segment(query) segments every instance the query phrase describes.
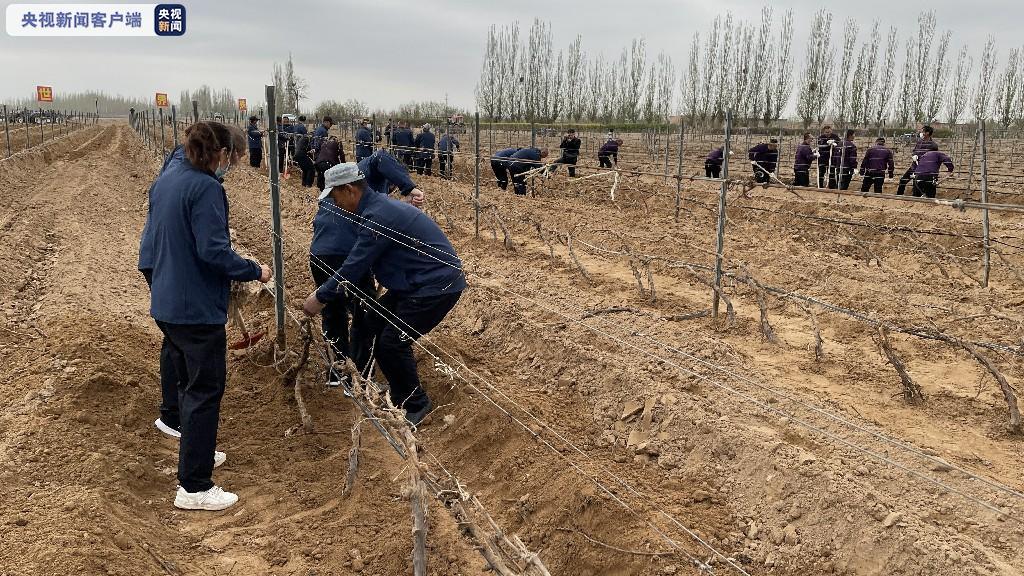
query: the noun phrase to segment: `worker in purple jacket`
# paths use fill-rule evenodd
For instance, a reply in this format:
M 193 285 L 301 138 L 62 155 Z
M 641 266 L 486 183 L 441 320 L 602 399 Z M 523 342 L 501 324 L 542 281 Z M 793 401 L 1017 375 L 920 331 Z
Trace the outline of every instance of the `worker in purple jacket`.
M 707 156 L 705 163 L 705 170 L 707 178 L 720 178 L 720 175 L 723 162 L 724 152 L 723 147 L 714 148 Z
M 903 195 L 905 191 L 906 185 L 910 182 L 912 177 L 915 172 L 915 168 L 920 156 L 929 151 L 938 151 L 938 145 L 933 139 L 933 128 L 928 125 L 923 125 L 919 133 L 919 139 L 914 148 L 912 154 L 912 163 L 900 180 L 897 190 L 897 195 Z
M 812 147 L 812 135 L 809 131 L 803 134 L 803 142 L 797 146 L 794 163 L 794 179 L 793 184 L 796 186 L 809 187 L 810 183 L 809 176 L 811 167 L 815 160 L 814 150 Z
M 752 167 L 755 181 L 759 183 L 766 184 L 774 177 L 778 159 L 778 139 L 772 138 L 766 143 L 761 143 L 750 148 L 748 152 Z
M 826 174 L 831 181 L 830 166 L 838 160 L 838 156 L 833 157 L 833 150 L 840 144 L 838 136 L 833 133 L 831 126 L 827 125 L 822 127 L 822 132 L 817 141 L 818 147 L 816 155 L 818 166 L 818 187 L 823 188 L 827 186 L 831 188 L 835 187 L 832 182 L 826 183 Z
M 881 194 L 886 173 L 890 179 L 894 176 L 893 152 L 885 146 L 885 139 L 880 136 L 866 152 L 859 167 L 859 173 L 863 178 L 861 192 L 867 192 L 873 185 L 875 194 Z
M 853 140 L 855 134 L 855 130 L 846 130 L 844 139 L 838 147 L 834 149 L 832 160 L 832 168 L 834 175 L 830 177 L 829 188 L 835 188 L 837 184 L 839 189 L 848 190 L 854 172 L 857 166 L 857 148 Z
M 918 158 L 914 170 L 914 182 L 913 193 L 914 197 L 923 196 L 930 198 L 936 197 L 940 168 L 944 165 L 951 175 L 954 170 L 954 164 L 951 158 L 943 152 L 934 150 L 923 152 Z

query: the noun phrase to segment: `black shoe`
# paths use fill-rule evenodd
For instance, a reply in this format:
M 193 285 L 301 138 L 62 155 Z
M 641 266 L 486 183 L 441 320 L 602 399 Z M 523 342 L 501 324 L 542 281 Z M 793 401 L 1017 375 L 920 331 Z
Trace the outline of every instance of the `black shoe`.
M 421 408 L 415 412 L 407 411 L 406 418 L 413 426 L 418 426 L 434 408 L 431 401 L 428 398 L 426 404 Z

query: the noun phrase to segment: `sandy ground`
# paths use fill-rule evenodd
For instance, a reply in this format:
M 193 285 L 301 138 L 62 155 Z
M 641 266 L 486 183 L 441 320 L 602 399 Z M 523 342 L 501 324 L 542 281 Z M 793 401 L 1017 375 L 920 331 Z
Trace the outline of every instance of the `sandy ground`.
M 904 327 L 923 327 L 1016 352 L 981 348 L 1014 386 L 1020 383 L 1024 252 L 1002 245 L 989 289 L 979 287 L 978 215 L 871 200 L 797 199 L 781 191 L 731 192 L 725 268 L 757 282 L 725 281 L 736 319 L 700 317 L 712 299 L 702 267 L 712 262 L 716 195 L 709 185 L 685 183 L 680 222 L 673 221 L 674 189 L 658 180 L 625 179 L 611 203 L 608 181 L 569 182 L 560 175 L 538 187 L 537 198 L 515 198 L 485 185 L 481 237 L 475 238 L 470 181 L 421 178 L 430 212 L 447 230 L 467 265 L 470 287 L 451 316 L 417 350 L 422 375 L 439 409 L 419 433 L 425 455 L 459 476 L 507 532 L 518 534 L 555 574 L 699 574 L 703 564 L 718 574 L 1009 575 L 1022 573 L 1022 437 L 1008 433 L 1006 404 L 992 376 L 957 346 L 891 331 L 893 346 L 926 396 L 918 405 L 903 401 L 899 376 L 878 352 L 872 327 L 858 320 L 770 293 L 762 295 L 774 342 L 763 335 L 756 284 L 794 291 Z M 242 496 L 241 504 L 222 514 L 184 513 L 173 508 L 175 447 L 156 432 L 158 332 L 147 314 L 148 294 L 135 266 L 147 188 L 160 164 L 123 124 L 96 127 L 0 166 L 3 325 L 0 331 L 0 482 L 9 496 L 0 508 L 0 574 L 412 574 L 409 504 L 402 498 L 403 463 L 369 425 L 363 427 L 362 461 L 354 492 L 342 499 L 350 429 L 359 415 L 343 397 L 322 387 L 318 366 L 301 376 L 318 434 L 292 434 L 299 415 L 265 342 L 247 354 L 232 353 L 219 442 L 229 461 L 214 478 Z M 270 261 L 267 181 L 247 166 L 232 171 L 227 183 L 238 242 L 262 260 Z M 287 293 L 292 314 L 311 288 L 307 250 L 314 204 L 293 176 L 283 190 Z M 446 512 L 436 506 L 430 510 L 430 574 L 483 574 L 483 562 Z M 994 215 L 995 234 L 1021 245 L 1020 218 Z M 271 329 L 268 303 L 260 301 L 244 310 L 250 324 Z M 815 358 L 814 324 L 821 335 L 823 356 Z

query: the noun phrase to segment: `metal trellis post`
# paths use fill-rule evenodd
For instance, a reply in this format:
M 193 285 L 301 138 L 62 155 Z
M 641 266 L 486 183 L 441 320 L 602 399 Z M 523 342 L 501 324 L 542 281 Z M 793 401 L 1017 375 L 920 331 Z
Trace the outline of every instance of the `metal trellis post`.
M 161 142 L 161 155 L 164 159 L 167 156 L 165 136 L 164 121 L 163 109 L 161 107 L 159 110 L 160 136 Z
M 4 116 L 4 125 L 6 137 L 7 156 L 10 157 L 12 154 L 12 148 L 10 139 L 10 135 L 8 117 L 8 109 L 6 105 L 3 106 Z
M 172 105 L 171 108 L 171 112 L 172 132 L 174 144 L 175 148 L 178 144 L 178 127 L 176 117 L 176 106 Z
M 988 183 L 986 143 L 986 130 L 985 121 L 984 119 L 979 122 L 979 133 L 981 153 L 980 163 L 981 167 L 980 185 L 981 197 L 981 202 L 985 204 L 982 214 L 984 247 L 983 262 L 984 267 L 983 278 L 983 286 L 988 287 L 989 283 L 991 260 L 990 225 L 988 203 L 989 199 L 988 194 Z
M 719 309 L 720 297 L 719 299 L 722 283 L 722 270 L 724 250 L 724 236 L 726 220 L 726 199 L 728 184 L 728 176 L 731 134 L 732 130 L 732 110 L 726 112 L 725 137 L 723 153 L 722 180 L 719 199 L 718 213 L 715 268 L 714 281 L 714 290 L 712 312 L 712 317 L 717 319 Z
M 678 223 L 681 205 L 682 177 L 684 126 L 681 116 L 680 118 L 679 143 L 677 162 L 677 187 L 675 203 L 675 220 Z M 666 136 L 666 178 L 668 173 L 668 156 L 669 142 Z
M 279 174 L 278 158 L 277 127 L 276 122 L 270 122 L 268 128 L 268 146 L 270 159 L 268 163 L 270 178 L 270 186 L 273 238 L 273 262 L 275 306 L 276 312 L 276 346 L 279 351 L 284 351 L 286 344 L 284 288 L 284 271 Z M 269 84 L 266 88 L 266 96 L 269 118 L 275 118 L 275 86 Z
M 475 157 L 475 167 L 474 171 L 475 185 L 474 197 L 475 219 L 475 233 L 478 238 L 480 225 L 479 215 L 480 177 L 480 135 L 479 112 L 476 112 L 474 116 Z
M 40 132 L 40 144 L 44 143 L 45 138 L 43 118 L 43 111 L 40 107 L 38 119 Z

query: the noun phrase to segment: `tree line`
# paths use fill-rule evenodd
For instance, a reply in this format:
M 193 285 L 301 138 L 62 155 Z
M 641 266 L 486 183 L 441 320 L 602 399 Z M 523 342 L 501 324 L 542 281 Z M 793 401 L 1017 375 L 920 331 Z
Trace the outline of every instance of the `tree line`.
M 793 51 L 794 16 L 790 9 L 777 18 L 772 8 L 765 6 L 756 21 L 744 21 L 729 13 L 715 17 L 706 30 L 694 33 L 685 66 L 678 76 L 671 55 L 662 53 L 648 60 L 643 38 L 634 39 L 614 58 L 587 54 L 578 35 L 563 49 L 556 50 L 551 24 L 536 19 L 524 35 L 516 23 L 488 28 L 483 60 L 475 92 L 478 109 L 488 119 L 518 121 L 590 121 L 610 123 L 661 122 L 678 113 L 693 125 L 718 125 L 729 109 L 740 126 L 771 125 L 788 118 L 798 120 L 805 126 L 831 121 L 839 126 L 862 127 L 908 126 L 921 122 L 959 123 L 990 117 L 1006 128 L 1024 126 L 1024 57 L 1016 47 L 1002 60 L 991 35 L 976 55 L 967 44 L 955 48 L 951 30 L 938 31 L 935 11 L 920 12 L 915 30 L 908 34 L 891 25 L 885 32 L 877 19 L 864 29 L 856 19 L 847 19 L 839 30 L 830 11 L 824 8 L 812 14 L 802 65 L 797 71 Z

